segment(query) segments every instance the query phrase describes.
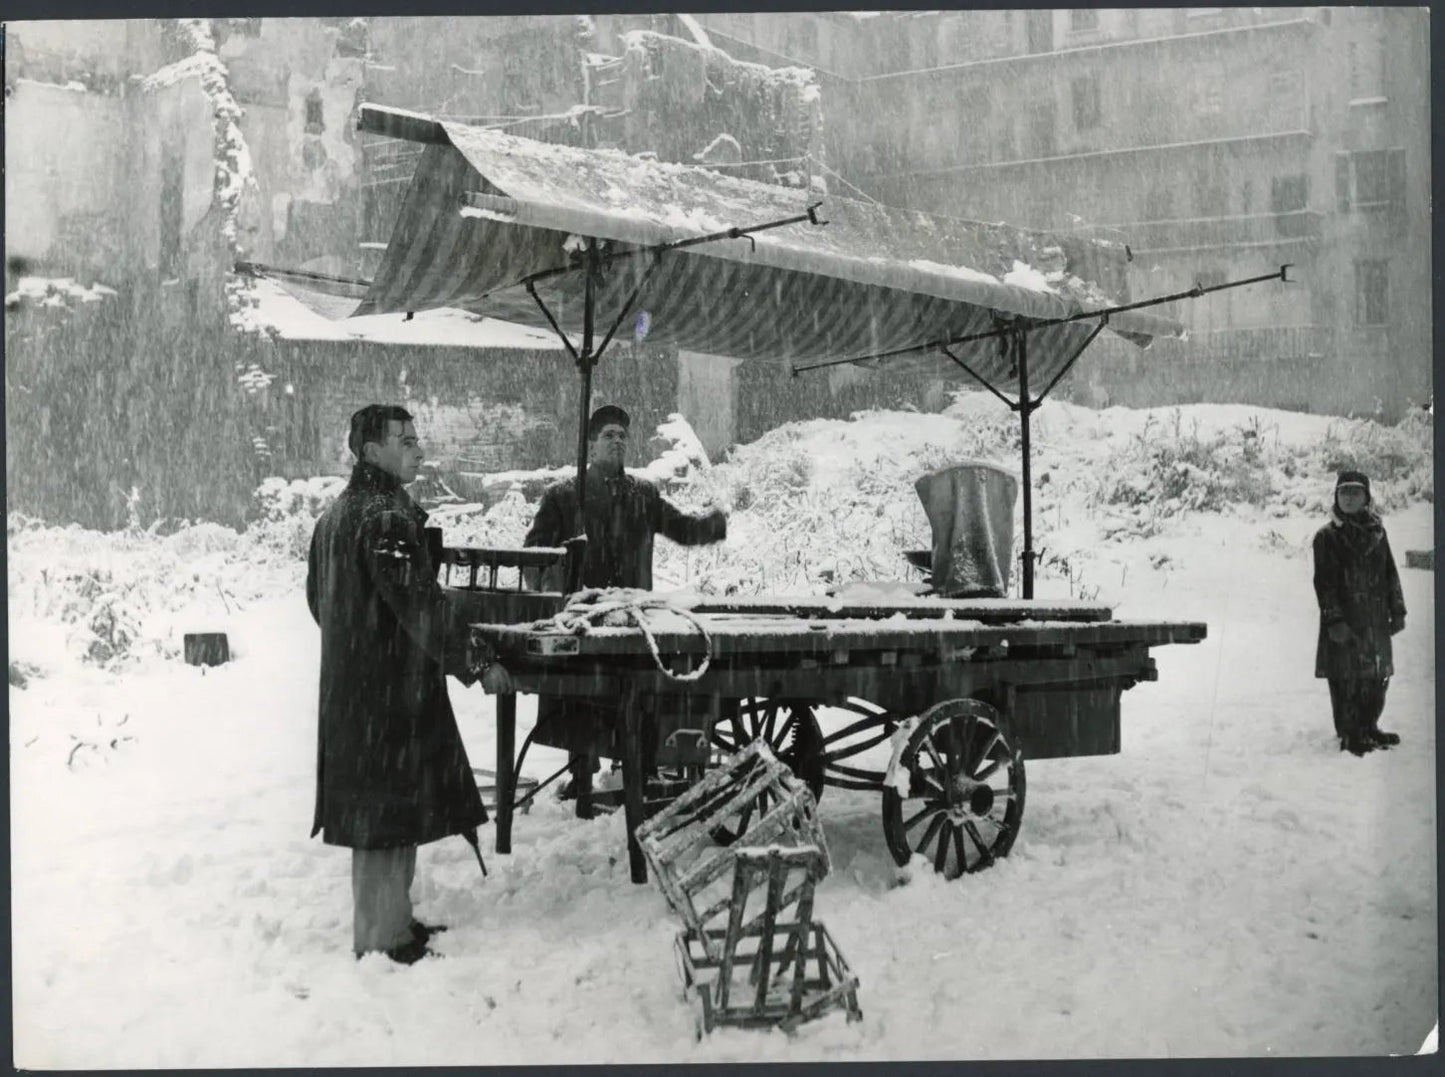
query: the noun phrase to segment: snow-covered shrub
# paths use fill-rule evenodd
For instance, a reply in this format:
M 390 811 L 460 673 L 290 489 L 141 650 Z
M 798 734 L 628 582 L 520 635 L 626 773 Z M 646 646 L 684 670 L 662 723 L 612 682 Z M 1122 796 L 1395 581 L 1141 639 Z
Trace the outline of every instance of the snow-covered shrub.
M 252 540 L 269 549 L 300 560 L 306 557 L 316 520 L 345 488 L 346 479 L 336 476 L 321 476 L 290 481 L 275 476 L 264 479 L 255 492 L 256 519 L 246 533 Z
M 1341 426 L 1333 425 L 1318 450 L 1318 458 L 1326 479 L 1346 469 L 1362 470 L 1370 477 L 1375 501 L 1383 509 L 1397 508 L 1416 500 L 1433 501 L 1433 423 L 1430 414 L 1416 411 L 1394 426 L 1384 426 L 1373 422 L 1359 421 Z
M 1147 506 L 1157 516 L 1166 517 L 1189 511 L 1220 512 L 1233 505 L 1264 505 L 1274 490 L 1254 439 L 1224 434 L 1204 438 L 1197 429 L 1181 432 L 1177 411 L 1173 430 L 1151 420 L 1106 462 L 1099 496 L 1104 505 Z
M 80 628 L 81 644 L 85 659 L 100 665 L 109 665 L 127 657 L 140 635 L 140 618 L 136 610 L 117 593 L 107 592 L 96 599 Z

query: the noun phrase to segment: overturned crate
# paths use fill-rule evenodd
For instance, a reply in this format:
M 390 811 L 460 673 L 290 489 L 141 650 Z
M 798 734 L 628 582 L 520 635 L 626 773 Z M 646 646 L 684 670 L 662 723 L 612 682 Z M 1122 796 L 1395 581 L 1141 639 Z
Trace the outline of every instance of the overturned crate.
M 789 1033 L 802 1023 L 842 1006 L 850 1022 L 863 1017 L 857 998 L 858 982 L 822 923 L 812 920 L 814 886 L 827 872 L 826 855 L 817 847 L 773 848 L 740 848 L 731 857 L 734 873 L 726 927 L 687 928 L 676 938 L 676 952 L 684 999 L 696 994 L 701 1004 L 700 1034 L 722 1025 L 741 1027 L 779 1027 Z M 762 908 L 749 915 L 749 899 L 764 889 Z M 793 917 L 785 921 L 781 914 L 791 905 Z
M 817 878 L 829 871 L 826 846 L 811 793 L 760 739 L 716 769 L 637 829 L 637 838 L 651 871 L 671 906 L 683 920 L 710 961 L 722 958 L 721 939 L 706 930 L 734 904 L 734 880 L 726 878 L 740 855 L 762 846 L 814 849 L 817 857 Z M 780 908 L 797 902 L 810 876 L 806 871 L 779 895 Z M 745 876 L 761 886 L 761 877 Z

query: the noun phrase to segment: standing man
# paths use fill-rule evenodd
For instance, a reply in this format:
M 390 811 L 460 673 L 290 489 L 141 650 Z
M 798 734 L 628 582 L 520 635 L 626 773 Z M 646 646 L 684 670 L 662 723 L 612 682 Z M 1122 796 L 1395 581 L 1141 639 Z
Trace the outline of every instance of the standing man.
M 586 475 L 586 547 L 581 570 L 581 587 L 652 588 L 653 537 L 659 533 L 681 545 L 703 545 L 726 539 L 727 516 L 720 508 L 694 514 L 683 511 L 664 497 L 650 480 L 627 475 L 624 468 L 631 420 L 624 408 L 608 404 L 596 409 L 588 421 L 588 467 Z M 577 480 L 575 476 L 556 481 L 544 492 L 532 526 L 524 540 L 524 546 L 559 546 L 583 532 L 578 514 Z
M 624 468 L 631 420 L 624 408 L 608 404 L 595 409 L 588 422 L 589 465 L 586 474 L 586 539 L 580 576 L 581 588 L 652 588 L 653 536 L 660 534 L 681 545 L 703 545 L 726 539 L 727 515 L 720 508 L 689 514 L 671 503 L 650 480 L 628 475 Z M 616 730 L 616 706 L 595 704 L 544 696 L 538 702 L 535 742 L 569 750 L 572 774 L 569 789 L 579 797 L 579 815 L 590 813 L 586 796 L 596 764 L 597 746 L 609 742 Z M 545 491 L 523 545 L 559 547 L 582 532 L 576 476 L 557 481 Z
M 322 633 L 316 808 L 312 836 L 353 849 L 354 947 L 357 956 L 378 951 L 408 965 L 429 954 L 426 941 L 435 930 L 413 919 L 410 896 L 417 846 L 459 833 L 475 846 L 475 828 L 487 819 L 447 694 L 443 665 L 445 649 L 445 601 L 423 531 L 427 515 L 404 491 L 424 459 L 410 415 L 399 406 L 369 405 L 352 415 L 349 445 L 357 460 L 347 488 L 317 522 L 310 549 L 306 599 Z
M 1338 475 L 1330 521 L 1313 538 L 1314 584 L 1320 611 L 1320 626 L 1317 646 L 1316 677 L 1328 679 L 1334 723 L 1342 749 L 1359 757 L 1377 748 L 1387 748 L 1399 744 L 1399 736 L 1378 727 L 1393 666 L 1392 637 L 1404 628 L 1406 613 L 1399 576 L 1382 522 L 1371 502 L 1369 479 L 1362 471 L 1347 470 Z

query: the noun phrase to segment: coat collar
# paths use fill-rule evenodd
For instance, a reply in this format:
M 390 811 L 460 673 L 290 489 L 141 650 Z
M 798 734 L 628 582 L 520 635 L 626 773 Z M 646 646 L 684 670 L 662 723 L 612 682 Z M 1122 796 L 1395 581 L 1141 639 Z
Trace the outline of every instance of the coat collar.
M 353 468 L 349 485 L 369 491 L 393 493 L 403 491 L 403 485 L 397 477 L 377 466 L 366 462 L 358 462 Z

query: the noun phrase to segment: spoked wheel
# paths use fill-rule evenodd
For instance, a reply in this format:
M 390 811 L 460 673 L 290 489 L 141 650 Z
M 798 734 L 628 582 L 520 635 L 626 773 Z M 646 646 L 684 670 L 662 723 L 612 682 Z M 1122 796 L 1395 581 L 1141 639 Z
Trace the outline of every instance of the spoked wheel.
M 899 780 L 883 788 L 883 823 L 887 844 L 898 865 L 906 865 L 915 853 L 929 857 L 936 870 L 951 879 L 986 867 L 1007 854 L 1018 834 L 1025 798 L 1025 773 L 1022 754 L 1011 741 L 1000 714 L 992 707 L 978 700 L 948 700 L 922 713 L 899 758 Z M 897 788 L 906 781 L 907 796 Z
M 806 701 L 752 698 L 741 700 L 736 714 L 721 719 L 713 725 L 712 744 L 727 753 L 739 752 L 758 739 L 763 739 L 777 758 L 802 780 L 817 801 L 823 795 L 824 739 L 812 705 Z M 722 845 L 730 845 L 755 819 L 760 818 L 775 806 L 776 798 L 764 792 L 738 819 L 736 825 L 720 824 L 711 831 L 713 839 Z

